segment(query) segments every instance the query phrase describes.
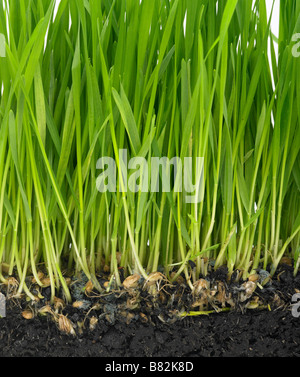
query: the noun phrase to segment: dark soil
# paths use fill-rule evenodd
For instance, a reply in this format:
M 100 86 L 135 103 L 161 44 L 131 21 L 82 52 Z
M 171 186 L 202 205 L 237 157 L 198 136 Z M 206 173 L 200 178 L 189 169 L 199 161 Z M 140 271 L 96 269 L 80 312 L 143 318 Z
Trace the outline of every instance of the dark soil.
M 86 310 L 75 309 L 72 305 L 67 305 L 62 311 L 56 311 L 58 317 L 63 314 L 74 326 L 76 335 L 68 335 L 59 330 L 57 321 L 50 315 L 34 315 L 33 319 L 25 319 L 20 313 L 29 306 L 25 300 L 8 299 L 6 318 L 0 318 L 0 356 L 5 357 L 25 356 L 58 357 L 94 356 L 107 357 L 180 357 L 259 356 L 300 356 L 300 319 L 291 314 L 291 298 L 300 288 L 300 277 L 292 277 L 292 268 L 284 265 L 270 283 L 258 293 L 268 309 L 246 309 L 240 306 L 231 311 L 174 320 L 165 313 L 163 317 L 159 314 L 161 306 L 151 307 L 151 316 L 141 303 L 139 311 L 131 310 L 119 318 L 115 300 L 108 296 L 101 299 L 102 310 L 93 306 L 99 298 L 88 298 L 85 302 Z M 96 323 L 92 329 L 91 318 L 96 318 Z
M 62 334 L 57 328 L 53 321 L 46 318 L 36 318 L 30 321 L 23 319 L 17 310 L 9 310 L 5 319 L 1 319 L 0 326 L 0 356 L 28 356 L 79 357 L 83 356 L 118 357 L 179 357 L 220 356 L 300 356 L 300 319 L 294 318 L 289 311 L 238 313 L 222 313 L 204 317 L 188 318 L 170 325 L 163 324 L 158 321 L 155 325 L 136 322 L 129 325 L 118 323 L 113 326 L 103 322 L 93 331 L 88 331 L 76 337 Z

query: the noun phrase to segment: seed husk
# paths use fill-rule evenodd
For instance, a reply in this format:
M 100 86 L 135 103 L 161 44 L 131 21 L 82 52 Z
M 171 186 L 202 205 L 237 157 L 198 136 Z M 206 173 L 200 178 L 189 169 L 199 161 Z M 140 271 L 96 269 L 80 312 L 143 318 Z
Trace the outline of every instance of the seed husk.
M 98 318 L 97 318 L 94 316 L 90 318 L 90 322 L 89 327 L 92 332 L 94 329 L 95 329 L 98 322 Z
M 145 323 L 147 323 L 148 322 L 148 318 L 146 314 L 142 313 L 140 313 L 140 317 L 142 322 Z
M 248 280 L 253 282 L 257 282 L 259 279 L 259 275 L 257 274 L 253 274 L 249 276 Z
M 64 315 L 60 314 L 58 318 L 58 326 L 60 330 L 61 331 L 69 335 L 76 335 L 72 322 Z
M 81 301 L 77 301 L 73 302 L 72 306 L 75 308 L 79 308 L 83 306 L 83 302 Z
M 109 286 L 109 281 L 107 281 L 103 283 L 103 286 L 106 290 Z
M 40 308 L 38 312 L 40 313 L 38 314 L 44 315 L 49 314 L 53 314 L 53 312 L 50 306 L 51 305 L 47 305 L 43 306 L 42 308 Z
M 55 310 L 60 310 L 64 309 L 66 305 L 64 301 L 62 299 L 55 296 L 54 298 L 54 302 L 53 300 Z
M 125 289 L 131 289 L 136 288 L 141 277 L 139 274 L 135 274 L 130 276 L 129 276 L 123 281 L 123 285 Z
M 49 287 L 51 284 L 51 279 L 48 277 L 43 278 L 41 280 L 42 285 L 43 283 L 43 287 Z
M 195 295 L 199 295 L 201 291 L 208 289 L 210 285 L 210 283 L 206 280 L 202 278 L 201 278 L 193 284 L 194 289 L 194 293 Z
M 83 334 L 83 331 L 85 327 L 84 325 L 84 321 L 77 321 L 77 325 L 78 331 L 79 334 Z
M 131 321 L 132 321 L 135 316 L 134 314 L 129 312 L 127 315 L 126 322 L 127 325 L 129 325 Z
M 9 286 L 12 287 L 18 287 L 19 283 L 14 277 L 8 277 L 4 283 Z
M 94 287 L 92 281 L 90 280 L 86 283 L 85 288 L 85 292 L 86 294 L 90 294 L 93 290 Z
M 33 319 L 34 316 L 32 311 L 28 310 L 24 310 L 22 313 L 23 318 L 25 318 L 27 320 Z
M 139 306 L 139 299 L 138 301 L 137 297 L 132 297 L 134 298 L 128 298 L 126 304 L 127 309 L 132 310 L 134 310 L 138 308 Z
M 147 286 L 151 286 L 157 283 L 158 282 L 163 281 L 161 280 L 167 281 L 167 278 L 160 272 L 152 272 L 154 273 L 150 273 L 145 283 Z
M 287 257 L 282 257 L 280 263 L 281 264 L 285 264 L 289 266 L 292 266 L 292 260 L 291 258 L 286 256 Z
M 248 281 L 244 283 L 243 282 L 242 286 L 244 289 L 245 290 L 241 292 L 240 297 L 240 301 L 243 302 L 250 298 L 254 292 L 256 288 L 256 283 L 255 283 L 251 281 Z

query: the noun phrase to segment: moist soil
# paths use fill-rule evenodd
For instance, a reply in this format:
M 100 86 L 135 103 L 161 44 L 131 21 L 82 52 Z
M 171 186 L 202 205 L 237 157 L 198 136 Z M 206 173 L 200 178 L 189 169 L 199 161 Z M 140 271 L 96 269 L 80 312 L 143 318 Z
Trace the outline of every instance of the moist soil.
M 82 299 L 83 304 L 80 309 L 71 304 L 53 307 L 51 314 L 38 315 L 40 308 L 47 306 L 47 288 L 42 291 L 43 300 L 35 307 L 25 299 L 10 298 L 7 302 L 6 317 L 0 319 L 0 356 L 5 357 L 213 357 L 235 356 L 240 357 L 256 356 L 263 357 L 283 357 L 300 356 L 300 319 L 292 315 L 291 308 L 292 296 L 300 291 L 300 274 L 294 277 L 292 266 L 281 265 L 276 275 L 259 292 L 259 305 L 255 308 L 252 297 L 230 308 L 226 304 L 221 305 L 224 311 L 207 315 L 185 316 L 179 317 L 178 313 L 170 303 L 159 304 L 148 299 L 145 292 L 139 294 L 139 305 L 127 307 L 136 296 L 127 291 L 102 295 L 86 295 Z M 188 313 L 196 308 L 188 308 L 188 303 L 192 301 L 188 293 L 182 292 L 181 297 L 185 303 L 185 309 Z M 72 324 L 72 333 L 61 326 L 61 318 L 69 318 L 67 323 Z M 211 279 L 224 279 L 227 270 L 218 270 Z M 226 288 L 235 292 L 237 286 L 227 281 Z M 166 292 L 178 291 L 182 285 L 174 288 L 165 287 Z M 27 319 L 23 316 L 25 311 L 33 313 L 32 319 Z M 72 289 L 74 300 L 80 299 L 78 291 Z M 123 310 L 125 302 L 128 310 Z M 174 317 L 169 313 L 176 313 Z

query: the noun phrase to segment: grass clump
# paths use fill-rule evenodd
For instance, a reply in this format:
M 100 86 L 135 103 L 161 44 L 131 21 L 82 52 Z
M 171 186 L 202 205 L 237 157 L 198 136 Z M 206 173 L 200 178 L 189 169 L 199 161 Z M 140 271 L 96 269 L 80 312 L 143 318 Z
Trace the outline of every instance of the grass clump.
M 121 285 L 120 267 L 124 268 L 125 276 L 138 274 L 147 280 L 150 273 L 160 271 L 173 281 L 182 272 L 192 288 L 199 275 L 206 275 L 210 264 L 217 268 L 225 264 L 230 273 L 239 268 L 245 279 L 258 268 L 266 269 L 270 263 L 272 275 L 283 257 L 292 258 L 297 273 L 300 261 L 300 76 L 299 59 L 293 56 L 294 35 L 300 32 L 300 3 L 296 0 L 280 1 L 280 30 L 278 40 L 271 32 L 265 1 L 239 0 L 134 0 L 126 1 L 104 0 L 61 0 L 54 16 L 55 0 L 21 1 L 6 0 L 0 4 L 0 36 L 6 48 L 0 47 L 0 182 L 0 278 L 3 283 L 14 273 L 19 279 L 18 293 L 25 292 L 33 298 L 25 278 L 31 273 L 38 284 L 43 285 L 39 278 L 39 265 L 43 264 L 49 277 L 53 298 L 57 288 L 62 287 L 67 298 L 71 298 L 65 279 L 66 271 L 81 272 L 96 284 L 96 274 L 105 268 L 110 270 L 112 282 Z M 127 150 L 127 158 L 144 157 L 147 168 L 152 169 L 152 157 L 204 158 L 203 181 L 203 201 L 188 204 L 185 191 L 177 192 L 173 181 L 169 192 L 144 190 L 124 192 L 134 175 L 122 176 L 120 150 Z M 99 192 L 96 183 L 100 173 L 98 160 L 106 156 L 116 160 L 116 190 Z M 159 178 L 160 188 L 165 177 L 161 171 Z M 198 174 L 193 163 L 192 176 Z

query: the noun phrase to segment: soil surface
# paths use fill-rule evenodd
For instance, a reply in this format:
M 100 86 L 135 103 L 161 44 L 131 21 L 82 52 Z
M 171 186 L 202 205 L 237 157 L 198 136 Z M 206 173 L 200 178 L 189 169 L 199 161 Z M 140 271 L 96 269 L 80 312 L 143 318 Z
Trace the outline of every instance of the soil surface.
M 132 310 L 124 314 L 122 321 L 114 312 L 114 305 L 107 302 L 107 300 L 113 301 L 108 295 L 102 303 L 102 312 L 94 305 L 98 298 L 88 299 L 84 302 L 85 310 L 79 310 L 71 305 L 56 310 L 55 314 L 34 315 L 32 319 L 26 319 L 22 314 L 29 307 L 25 300 L 11 299 L 7 301 L 6 318 L 0 318 L 0 356 L 5 357 L 50 357 L 85 357 L 89 356 L 106 357 L 175 357 L 280 356 L 300 356 L 300 319 L 292 315 L 291 306 L 292 295 L 300 290 L 300 277 L 293 278 L 291 267 L 284 265 L 270 284 L 259 292 L 262 301 L 267 304 L 266 309 L 246 309 L 241 307 L 224 312 L 182 318 L 174 321 L 165 314 L 163 318 L 151 308 L 154 314 L 150 316 L 145 309 L 142 317 L 140 308 L 137 315 Z M 60 320 L 66 318 L 74 325 L 75 334 L 62 332 Z

